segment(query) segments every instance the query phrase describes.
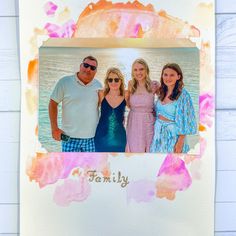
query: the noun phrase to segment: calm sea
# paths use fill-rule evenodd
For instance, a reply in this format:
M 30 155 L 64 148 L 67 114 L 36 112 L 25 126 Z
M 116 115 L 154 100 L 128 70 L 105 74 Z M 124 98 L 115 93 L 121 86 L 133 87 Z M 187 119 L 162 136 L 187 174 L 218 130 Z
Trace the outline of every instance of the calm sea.
M 92 55 L 96 57 L 99 63 L 96 78 L 103 83 L 106 71 L 109 67 L 119 67 L 125 76 L 126 86 L 130 78 L 132 62 L 139 57 L 144 58 L 147 62 L 150 68 L 150 79 L 159 81 L 162 68 L 166 63 L 174 62 L 179 64 L 183 71 L 185 88 L 189 91 L 193 101 L 197 118 L 198 120 L 199 108 L 198 102 L 199 100 L 199 52 L 197 48 L 171 48 L 151 49 L 118 48 L 114 49 L 108 48 L 103 49 L 79 48 L 41 48 L 39 56 L 39 139 L 44 148 L 51 152 L 61 152 L 60 142 L 57 142 L 52 139 L 51 134 L 48 112 L 48 104 L 50 99 L 50 95 L 57 81 L 64 76 L 73 74 L 79 70 L 79 66 L 83 58 L 88 55 Z M 189 137 L 189 142 L 192 149 L 198 141 L 198 136 Z M 59 126 L 60 124 L 60 115 L 59 117 Z

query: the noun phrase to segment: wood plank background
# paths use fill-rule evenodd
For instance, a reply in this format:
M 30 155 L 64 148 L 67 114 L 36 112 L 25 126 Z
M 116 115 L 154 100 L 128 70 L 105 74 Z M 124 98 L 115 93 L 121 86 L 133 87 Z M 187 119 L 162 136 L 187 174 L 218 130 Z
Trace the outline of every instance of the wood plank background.
M 236 4 L 235 0 L 217 0 L 216 7 L 216 19 L 217 33 L 216 54 L 217 94 L 216 101 L 217 113 L 216 111 L 217 125 L 216 139 L 217 145 L 217 174 L 215 210 L 215 236 L 236 236 Z M 2 165 L 0 167 L 0 234 L 14 235 L 18 235 L 19 231 L 19 136 L 20 114 L 20 80 L 19 63 L 18 6 L 18 0 L 11 0 L 5 1 L 1 0 L 0 9 L 0 27 L 1 31 L 0 38 L 0 129 L 1 133 L 0 138 L 0 156 Z

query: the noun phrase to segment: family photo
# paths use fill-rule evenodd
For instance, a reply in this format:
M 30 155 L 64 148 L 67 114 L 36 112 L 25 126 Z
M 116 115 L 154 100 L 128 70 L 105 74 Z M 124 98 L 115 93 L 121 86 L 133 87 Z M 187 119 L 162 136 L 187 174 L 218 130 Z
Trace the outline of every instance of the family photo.
M 50 152 L 107 152 L 150 153 L 189 153 L 198 154 L 199 150 L 198 122 L 199 77 L 199 52 L 196 47 L 140 48 L 101 48 L 47 47 L 40 47 L 39 62 L 39 140 L 43 148 Z

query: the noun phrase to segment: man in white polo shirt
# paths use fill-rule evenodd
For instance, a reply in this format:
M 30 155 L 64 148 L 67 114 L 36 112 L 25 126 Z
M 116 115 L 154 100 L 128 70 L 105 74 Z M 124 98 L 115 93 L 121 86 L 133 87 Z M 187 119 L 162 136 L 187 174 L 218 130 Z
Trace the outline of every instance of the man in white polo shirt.
M 84 59 L 80 66 L 80 71 L 74 75 L 62 77 L 57 83 L 51 95 L 49 105 L 49 114 L 51 125 L 52 137 L 58 141 L 62 141 L 62 152 L 94 152 L 95 150 L 94 139 L 96 128 L 98 121 L 98 90 L 102 88 L 101 84 L 98 80 L 94 79 L 97 69 L 98 62 L 95 57 L 89 56 Z M 58 104 L 62 101 L 62 130 L 58 126 Z

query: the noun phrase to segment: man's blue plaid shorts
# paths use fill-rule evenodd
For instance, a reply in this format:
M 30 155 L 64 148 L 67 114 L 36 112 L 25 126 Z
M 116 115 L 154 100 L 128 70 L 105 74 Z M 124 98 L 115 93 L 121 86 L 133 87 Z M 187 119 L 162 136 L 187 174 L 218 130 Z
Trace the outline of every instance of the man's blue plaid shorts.
M 62 141 L 62 152 L 95 152 L 95 147 L 94 138 L 83 139 L 77 138 L 71 138 L 67 141 Z

